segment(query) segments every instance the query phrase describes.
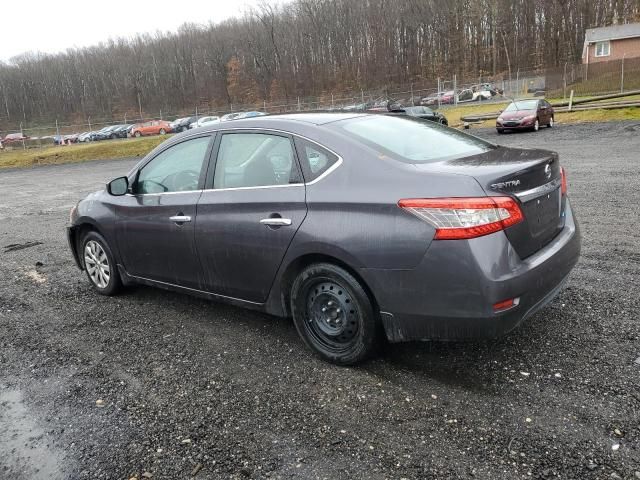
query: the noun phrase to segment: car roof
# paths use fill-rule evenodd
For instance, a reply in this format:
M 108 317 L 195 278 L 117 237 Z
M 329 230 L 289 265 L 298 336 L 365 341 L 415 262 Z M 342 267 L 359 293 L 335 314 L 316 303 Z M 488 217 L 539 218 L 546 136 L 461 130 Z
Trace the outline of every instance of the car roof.
M 231 121 L 234 123 L 226 123 L 223 125 L 244 125 L 256 127 L 269 128 L 269 124 L 276 122 L 280 124 L 288 123 L 293 125 L 297 124 L 318 125 L 322 125 L 346 119 L 359 117 L 367 115 L 366 113 L 332 112 L 304 112 L 306 113 L 273 114 L 243 119 L 238 119 Z M 220 129 L 219 125 L 211 128 L 213 130 Z
M 176 134 L 165 142 L 169 144 L 176 144 L 186 137 L 190 137 L 197 133 L 198 135 L 228 130 L 255 129 L 278 130 L 304 136 L 313 140 L 321 133 L 319 127 L 338 121 L 377 115 L 376 113 L 324 112 L 303 112 L 287 114 L 271 114 L 263 116 L 252 117 L 219 122 L 210 122 L 202 124 L 197 130 L 189 130 Z

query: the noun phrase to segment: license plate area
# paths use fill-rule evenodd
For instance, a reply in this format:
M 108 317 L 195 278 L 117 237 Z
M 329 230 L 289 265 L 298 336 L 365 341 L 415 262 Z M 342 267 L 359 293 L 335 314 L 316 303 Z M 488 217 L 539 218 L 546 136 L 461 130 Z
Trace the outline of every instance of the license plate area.
M 561 209 L 561 200 L 560 189 L 558 188 L 550 192 L 546 193 L 524 204 L 525 215 L 529 224 L 531 233 L 533 237 L 545 236 L 547 234 L 554 234 L 559 224 Z

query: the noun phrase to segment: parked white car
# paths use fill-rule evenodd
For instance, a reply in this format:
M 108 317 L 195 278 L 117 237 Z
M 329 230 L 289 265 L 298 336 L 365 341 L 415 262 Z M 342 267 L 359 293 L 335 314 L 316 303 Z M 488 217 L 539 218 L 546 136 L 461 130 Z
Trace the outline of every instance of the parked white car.
M 190 129 L 197 128 L 201 127 L 208 124 L 219 123 L 220 121 L 220 117 L 216 116 L 205 116 L 200 118 L 195 122 L 191 123 L 189 127 Z
M 491 99 L 493 95 L 491 91 L 487 90 L 480 90 L 464 89 L 459 92 L 457 101 L 459 103 L 488 100 Z

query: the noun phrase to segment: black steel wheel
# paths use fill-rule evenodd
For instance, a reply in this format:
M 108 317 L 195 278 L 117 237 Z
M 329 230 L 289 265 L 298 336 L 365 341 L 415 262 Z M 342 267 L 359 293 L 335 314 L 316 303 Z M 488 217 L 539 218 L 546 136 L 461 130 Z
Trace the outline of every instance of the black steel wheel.
M 382 337 L 380 323 L 366 292 L 357 280 L 345 270 L 332 264 L 317 264 L 308 267 L 301 272 L 293 283 L 291 294 L 291 305 L 294 322 L 299 334 L 308 346 L 326 360 L 343 365 L 350 365 L 362 361 L 374 352 Z

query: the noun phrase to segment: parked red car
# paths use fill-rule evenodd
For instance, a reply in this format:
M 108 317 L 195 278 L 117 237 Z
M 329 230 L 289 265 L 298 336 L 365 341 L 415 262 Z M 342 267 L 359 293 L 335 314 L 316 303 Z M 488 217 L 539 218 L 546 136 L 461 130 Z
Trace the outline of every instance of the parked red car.
M 453 104 L 455 100 L 455 93 L 452 89 L 451 91 L 447 91 L 430 94 L 422 99 L 421 104 L 424 106 L 442 104 Z
M 163 135 L 167 133 L 171 133 L 173 130 L 170 123 L 166 121 L 162 120 L 154 120 L 151 121 L 135 125 L 131 132 L 131 136 L 137 137 L 149 135 Z
M 6 145 L 16 142 L 21 142 L 25 140 L 27 140 L 31 137 L 26 136 L 21 133 L 10 133 L 12 134 L 7 134 L 3 140 L 2 138 L 2 142 L 5 146 Z
M 502 133 L 506 130 L 515 130 L 522 129 L 538 131 L 540 126 L 545 125 L 548 127 L 552 127 L 554 123 L 554 111 L 552 106 L 544 99 L 528 99 L 526 100 L 517 100 L 508 105 L 502 113 L 498 117 L 496 123 L 496 128 L 498 133 Z

